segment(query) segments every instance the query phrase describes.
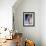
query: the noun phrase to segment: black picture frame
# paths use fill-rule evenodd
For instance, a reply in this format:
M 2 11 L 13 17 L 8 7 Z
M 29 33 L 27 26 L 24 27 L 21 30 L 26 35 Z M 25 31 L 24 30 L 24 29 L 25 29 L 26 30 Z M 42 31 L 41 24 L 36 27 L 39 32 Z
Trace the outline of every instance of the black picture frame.
M 35 26 L 35 12 L 23 12 L 23 26 L 26 27 L 31 27 Z

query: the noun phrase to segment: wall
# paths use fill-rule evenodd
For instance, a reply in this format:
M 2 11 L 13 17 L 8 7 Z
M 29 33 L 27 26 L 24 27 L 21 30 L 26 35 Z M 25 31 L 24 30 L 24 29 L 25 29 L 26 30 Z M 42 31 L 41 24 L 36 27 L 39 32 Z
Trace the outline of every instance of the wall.
M 22 32 L 23 33 L 23 37 L 29 39 L 33 40 L 35 42 L 36 46 L 41 46 L 41 41 L 40 34 L 41 36 L 40 31 L 40 11 L 41 7 L 39 6 L 41 6 L 40 2 L 41 4 L 40 0 L 23 0 L 16 8 L 17 2 L 15 6 L 14 4 L 13 10 L 15 22 L 14 21 L 15 27 L 15 28 L 18 32 Z M 33 27 L 24 27 L 23 24 L 23 12 L 35 12 L 35 26 Z M 18 2 L 20 2 L 19 0 Z
M 13 4 L 17 1 L 15 0 L 0 0 L 0 27 L 6 27 L 10 29 L 12 29 L 12 8 Z
M 41 31 L 40 29 L 41 33 L 41 38 L 42 46 L 46 46 L 46 0 L 42 0 L 41 3 L 41 10 L 40 21 L 40 25 L 41 29 L 40 27 Z

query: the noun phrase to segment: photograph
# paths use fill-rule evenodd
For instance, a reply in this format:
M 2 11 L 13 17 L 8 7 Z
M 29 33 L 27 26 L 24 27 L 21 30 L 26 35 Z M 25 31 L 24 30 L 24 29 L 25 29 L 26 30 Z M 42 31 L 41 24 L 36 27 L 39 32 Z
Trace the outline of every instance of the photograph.
M 35 19 L 34 16 L 35 18 L 35 13 L 33 12 L 23 12 L 23 25 L 26 26 L 34 26 Z
M 46 0 L 0 0 L 0 46 L 46 46 Z

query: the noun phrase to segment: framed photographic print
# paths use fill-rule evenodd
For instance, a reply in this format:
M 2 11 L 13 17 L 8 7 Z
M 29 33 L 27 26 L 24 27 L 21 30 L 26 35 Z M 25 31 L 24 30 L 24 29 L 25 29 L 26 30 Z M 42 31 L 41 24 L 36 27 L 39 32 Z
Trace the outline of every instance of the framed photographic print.
M 35 12 L 23 12 L 23 26 L 28 27 L 29 27 L 32 26 L 30 27 L 35 26 Z

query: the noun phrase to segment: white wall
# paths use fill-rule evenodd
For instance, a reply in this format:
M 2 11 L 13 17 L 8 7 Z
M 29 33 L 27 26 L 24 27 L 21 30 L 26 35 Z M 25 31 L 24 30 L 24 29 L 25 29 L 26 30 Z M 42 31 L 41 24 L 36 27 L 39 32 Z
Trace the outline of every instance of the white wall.
M 18 31 L 18 32 L 22 32 L 25 38 L 27 37 L 29 39 L 33 40 L 35 42 L 36 46 L 41 46 L 41 41 L 40 34 L 41 36 L 40 31 L 40 6 L 41 6 L 40 2 L 41 4 L 40 0 L 24 0 L 20 3 L 21 4 L 17 6 L 17 9 L 15 4 L 14 6 L 16 7 L 13 8 L 14 14 L 15 23 L 14 21 L 15 25 L 15 29 L 19 30 Z M 23 12 L 35 12 L 35 26 L 33 27 L 24 27 L 23 24 Z M 18 2 L 19 2 L 19 1 L 18 0 Z M 17 4 L 17 3 L 16 2 L 16 4 Z
M 6 27 L 10 29 L 12 28 L 12 7 L 16 1 L 17 0 L 0 0 L 0 27 Z
M 46 46 L 46 0 L 42 0 L 41 3 L 41 13 L 40 17 L 41 21 L 40 19 L 41 31 L 40 29 L 41 33 L 41 36 L 42 46 Z

